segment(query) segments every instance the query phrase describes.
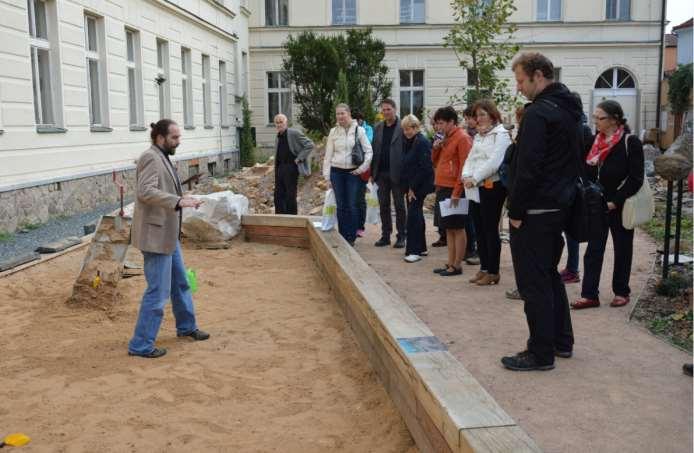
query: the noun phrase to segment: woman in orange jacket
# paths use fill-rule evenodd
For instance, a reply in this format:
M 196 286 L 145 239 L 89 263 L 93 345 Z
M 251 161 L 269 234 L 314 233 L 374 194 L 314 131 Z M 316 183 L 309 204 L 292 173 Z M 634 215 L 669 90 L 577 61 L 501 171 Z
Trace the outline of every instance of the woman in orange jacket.
M 472 145 L 472 141 L 467 133 L 463 129 L 458 127 L 458 114 L 451 106 L 439 108 L 433 117 L 438 130 L 444 133 L 444 138 L 435 142 L 433 146 L 432 157 L 435 172 L 436 202 L 438 203 L 447 199 L 451 199 L 451 206 L 455 207 L 463 196 L 462 169 Z M 445 267 L 434 269 L 434 272 L 442 276 L 462 275 L 462 261 L 465 255 L 467 240 L 465 230 L 466 215 L 457 214 L 441 217 L 440 224 L 446 231 L 448 254 L 448 260 Z

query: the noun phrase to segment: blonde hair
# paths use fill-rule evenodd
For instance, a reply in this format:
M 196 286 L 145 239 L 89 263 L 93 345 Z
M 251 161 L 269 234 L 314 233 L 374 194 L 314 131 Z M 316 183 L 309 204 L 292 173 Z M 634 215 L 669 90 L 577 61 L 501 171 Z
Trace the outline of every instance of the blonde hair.
M 412 114 L 407 114 L 401 121 L 401 127 L 403 128 L 408 127 L 412 127 L 416 129 L 418 132 L 421 128 L 421 123 L 419 119 L 414 115 Z

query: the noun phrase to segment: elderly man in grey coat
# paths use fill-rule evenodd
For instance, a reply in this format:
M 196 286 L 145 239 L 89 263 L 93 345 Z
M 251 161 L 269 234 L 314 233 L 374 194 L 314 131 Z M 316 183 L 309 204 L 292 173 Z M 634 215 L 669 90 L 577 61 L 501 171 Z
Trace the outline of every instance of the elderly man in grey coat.
M 314 147 L 313 142 L 297 129 L 288 127 L 288 119 L 284 114 L 279 114 L 274 117 L 274 122 L 277 132 L 275 144 L 275 179 L 274 202 L 276 214 L 290 214 L 294 215 L 298 214 L 297 203 L 297 187 L 299 175 L 310 176 L 310 155 Z

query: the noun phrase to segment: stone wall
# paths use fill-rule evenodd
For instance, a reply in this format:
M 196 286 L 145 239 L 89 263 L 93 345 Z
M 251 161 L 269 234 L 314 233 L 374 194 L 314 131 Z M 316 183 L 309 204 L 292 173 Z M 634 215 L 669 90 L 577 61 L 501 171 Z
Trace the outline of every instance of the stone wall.
M 118 190 L 113 183 L 112 172 L 83 178 L 60 181 L 0 193 L 0 232 L 12 233 L 21 227 L 30 224 L 40 224 L 58 216 L 68 216 L 92 210 L 103 204 L 118 202 L 119 198 Z M 181 180 L 184 180 L 197 171 L 201 173 L 208 173 L 208 165 L 214 164 L 214 175 L 221 175 L 227 170 L 239 169 L 238 151 L 212 156 L 175 162 Z M 118 178 L 125 181 L 125 198 L 134 198 L 135 168 L 118 173 Z

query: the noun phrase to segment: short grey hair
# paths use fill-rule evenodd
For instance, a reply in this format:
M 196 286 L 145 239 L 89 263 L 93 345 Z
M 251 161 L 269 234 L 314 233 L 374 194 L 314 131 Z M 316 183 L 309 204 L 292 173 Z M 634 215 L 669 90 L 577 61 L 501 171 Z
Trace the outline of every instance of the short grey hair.
M 349 105 L 345 103 L 340 103 L 335 106 L 335 110 L 342 109 L 346 110 L 347 112 L 351 114 L 351 109 Z
M 416 129 L 418 132 L 421 128 L 421 123 L 419 119 L 414 115 L 412 114 L 407 114 L 401 121 L 401 127 L 403 128 L 408 127 L 412 127 Z
M 281 113 L 278 114 L 274 116 L 273 121 L 275 123 L 279 120 L 282 122 L 287 122 L 288 120 L 287 116 Z

